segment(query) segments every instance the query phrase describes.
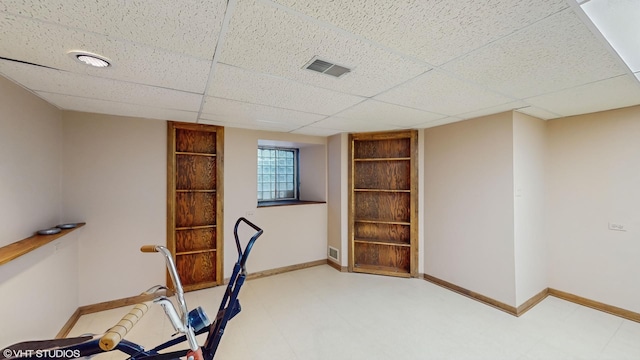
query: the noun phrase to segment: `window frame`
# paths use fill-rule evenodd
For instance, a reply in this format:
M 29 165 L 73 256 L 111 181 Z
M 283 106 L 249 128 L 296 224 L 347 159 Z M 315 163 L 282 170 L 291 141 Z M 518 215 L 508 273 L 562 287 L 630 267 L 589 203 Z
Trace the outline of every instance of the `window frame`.
M 293 175 L 294 177 L 293 184 L 294 197 L 278 198 L 277 195 L 278 190 L 273 190 L 276 194 L 276 198 L 272 199 L 259 199 L 257 193 L 256 196 L 258 206 L 281 205 L 300 202 L 300 194 L 300 152 L 299 148 L 292 147 L 265 145 L 258 145 L 257 150 L 276 150 L 289 151 L 293 152 L 293 168 L 294 166 Z M 257 176 L 264 175 L 257 171 L 256 181 L 257 180 Z M 273 176 L 277 176 L 277 165 L 275 164 L 276 172 Z M 257 154 L 257 160 L 262 156 Z M 276 188 L 278 182 L 274 181 Z M 256 168 L 260 166 L 259 161 Z M 265 182 L 257 182 L 257 184 L 263 183 Z M 256 191 L 258 191 L 256 185 Z

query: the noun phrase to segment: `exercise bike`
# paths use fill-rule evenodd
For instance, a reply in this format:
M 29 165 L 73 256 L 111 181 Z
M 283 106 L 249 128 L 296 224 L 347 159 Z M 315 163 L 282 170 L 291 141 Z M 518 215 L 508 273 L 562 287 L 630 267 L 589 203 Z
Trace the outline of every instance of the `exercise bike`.
M 129 355 L 130 360 L 166 360 L 184 358 L 191 360 L 209 360 L 213 359 L 228 322 L 241 311 L 238 295 L 247 275 L 245 264 L 252 248 L 258 237 L 262 235 L 263 230 L 241 216 L 235 223 L 234 234 L 238 255 L 233 271 L 215 318 L 212 323 L 201 307 L 188 311 L 183 288 L 170 252 L 164 246 L 154 245 L 146 245 L 141 247 L 141 252 L 159 252 L 164 256 L 169 273 L 175 288 L 176 307 L 170 299 L 163 295 L 156 296 L 152 302 L 162 306 L 178 336 L 151 349 L 147 349 L 135 343 L 125 340 L 124 337 L 146 312 L 150 306 L 150 301 L 138 304 L 114 326 L 101 335 L 92 334 L 71 338 L 21 342 L 7 347 L 0 354 L 0 359 L 29 359 L 34 360 L 51 359 L 55 360 L 85 358 L 105 352 L 119 351 Z M 238 228 L 242 222 L 257 232 L 250 238 L 243 252 L 238 235 Z M 167 352 L 161 351 L 183 342 L 187 343 L 189 349 Z M 142 294 L 157 294 L 167 289 L 163 286 L 157 285 Z M 204 333 L 208 334 L 203 345 L 199 346 L 196 340 L 196 336 Z

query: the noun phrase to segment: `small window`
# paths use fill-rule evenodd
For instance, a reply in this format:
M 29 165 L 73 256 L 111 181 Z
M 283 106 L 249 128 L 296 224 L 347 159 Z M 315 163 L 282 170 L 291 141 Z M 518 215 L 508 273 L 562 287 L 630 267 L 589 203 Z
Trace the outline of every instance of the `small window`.
M 298 200 L 298 149 L 259 146 L 257 153 L 258 162 L 257 169 L 257 202 L 294 200 Z

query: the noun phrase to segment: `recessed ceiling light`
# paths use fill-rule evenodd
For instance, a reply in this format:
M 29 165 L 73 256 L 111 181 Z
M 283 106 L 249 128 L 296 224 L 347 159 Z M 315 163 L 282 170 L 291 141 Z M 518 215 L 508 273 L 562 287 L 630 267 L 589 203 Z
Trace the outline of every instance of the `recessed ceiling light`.
M 96 54 L 83 51 L 71 51 L 67 54 L 77 61 L 86 65 L 101 68 L 108 67 L 112 65 L 109 59 L 103 56 Z
M 640 4 L 638 1 L 620 0 L 591 0 L 589 1 L 579 2 L 582 9 L 596 27 L 631 70 L 632 72 L 636 73 L 640 71 L 640 52 L 637 51 L 640 44 L 640 37 L 637 35 L 640 30 L 640 25 L 638 21 L 638 16 L 640 16 Z

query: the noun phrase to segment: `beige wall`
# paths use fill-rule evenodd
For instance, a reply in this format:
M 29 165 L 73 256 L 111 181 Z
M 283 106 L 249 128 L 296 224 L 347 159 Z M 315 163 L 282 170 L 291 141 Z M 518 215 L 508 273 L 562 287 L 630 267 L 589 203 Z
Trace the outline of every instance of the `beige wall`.
M 57 225 L 60 221 L 61 197 L 62 123 L 61 112 L 57 109 L 6 79 L 0 76 L 0 137 L 0 198 L 3 205 L 0 209 L 0 224 L 2 228 L 0 245 L 5 245 L 29 236 L 36 230 Z
M 424 265 L 425 273 L 513 306 L 516 302 L 515 293 L 513 222 L 514 215 L 513 198 L 513 127 L 511 112 L 426 129 L 424 138 L 425 154 L 424 167 L 425 177 L 424 212 L 425 224 Z
M 421 209 L 425 225 L 421 227 L 421 271 L 516 307 L 542 288 L 548 286 L 640 313 L 639 267 L 640 191 L 640 106 L 543 122 L 519 113 L 499 114 L 421 131 Z M 7 80 L 0 77 L 0 223 L 2 227 L 0 247 L 31 235 L 35 230 L 65 222 L 86 221 L 87 226 L 51 244 L 0 267 L 0 293 L 13 295 L 3 297 L 0 315 L 4 324 L 20 324 L 0 327 L 0 346 L 30 338 L 52 338 L 78 306 L 130 296 L 165 280 L 162 259 L 137 252 L 141 244 L 166 242 L 166 123 L 161 121 L 60 111 Z M 225 132 L 225 276 L 229 276 L 236 257 L 232 228 L 237 218 L 244 215 L 265 229 L 247 265 L 250 273 L 326 258 L 327 244 L 340 248 L 343 267 L 347 265 L 346 243 L 347 167 L 348 142 L 345 133 L 328 138 L 227 128 Z M 256 208 L 256 182 L 255 152 L 258 139 L 302 144 L 313 165 L 304 180 L 314 200 L 328 199 L 328 204 Z M 608 222 L 625 225 L 625 232 L 608 230 Z M 37 328 L 24 318 L 44 319 Z M 45 291 L 49 304 L 41 303 Z
M 80 301 L 83 305 L 136 295 L 153 284 L 165 284 L 165 275 L 161 258 L 140 253 L 138 249 L 142 244 L 164 244 L 166 240 L 166 123 L 161 121 L 71 112 L 66 112 L 64 118 L 65 131 L 64 202 L 67 217 L 86 220 L 86 240 L 80 243 Z M 274 140 L 302 146 L 301 161 L 308 159 L 318 170 L 300 169 L 308 175 L 305 182 L 315 190 L 315 197 L 326 196 L 326 138 L 226 128 L 225 132 L 224 177 L 224 276 L 229 277 L 237 255 L 233 238 L 233 226 L 238 217 L 245 216 L 266 230 L 253 251 L 248 264 L 249 273 L 326 258 L 327 219 L 326 204 L 264 208 L 257 209 L 257 195 L 256 152 L 258 139 Z M 245 241 L 250 234 L 241 231 L 241 238 Z
M 549 145 L 547 208 L 550 258 L 549 285 L 554 288 L 640 313 L 640 288 L 637 283 L 640 278 L 640 162 L 640 106 L 548 121 Z M 625 225 L 627 232 L 613 231 L 608 229 L 608 222 Z
M 636 312 L 640 311 L 640 292 L 636 284 L 640 271 L 636 265 L 640 250 L 637 240 L 640 227 L 640 142 L 640 106 L 554 120 L 547 122 L 517 113 L 500 114 L 425 130 L 425 273 L 432 275 L 517 307 L 547 286 Z M 613 231 L 608 228 L 609 223 L 622 224 L 626 231 Z
M 306 175 L 301 174 L 301 181 L 311 182 L 316 196 L 326 198 L 327 179 L 326 138 L 319 137 L 231 128 L 225 128 L 225 140 L 224 227 L 225 276 L 229 276 L 237 257 L 233 235 L 233 226 L 239 217 L 246 217 L 264 230 L 264 234 L 257 242 L 246 265 L 249 273 L 303 263 L 327 258 L 327 203 L 257 208 L 257 160 L 256 156 L 258 140 L 277 141 L 282 145 L 303 146 L 311 157 L 304 158 L 301 150 L 301 161 L 310 160 L 301 166 L 301 172 L 306 172 Z M 241 232 L 241 240 L 245 241 L 250 234 Z M 319 152 L 324 155 L 318 160 Z
M 424 197 L 426 187 L 425 176 L 425 129 L 418 130 L 418 209 L 418 272 L 422 274 L 426 273 L 425 262 L 425 224 L 426 217 L 421 215 L 425 213 L 425 195 Z
M 338 261 L 341 266 L 348 266 L 348 260 L 347 248 L 348 234 L 348 184 L 347 180 L 348 166 L 348 135 L 345 133 L 332 136 L 328 138 L 328 230 L 328 246 L 338 249 L 339 253 Z
M 61 215 L 62 144 L 63 140 L 61 112 L 57 109 L 4 78 L 0 78 L 0 247 L 33 235 L 39 229 L 52 227 L 68 220 Z M 77 262 L 77 242 L 83 228 L 55 241 L 0 267 L 0 348 L 28 338 L 45 338 L 54 336 L 78 307 Z
M 516 288 L 516 306 L 520 305 L 541 291 L 548 287 L 547 266 L 548 251 L 545 231 L 545 191 L 546 121 L 513 111 L 513 146 L 514 190 L 514 244 Z
M 327 202 L 327 148 L 326 143 L 318 144 L 309 144 L 299 143 L 299 172 L 300 180 L 299 182 L 300 200 L 309 201 L 318 201 Z
M 72 220 L 86 222 L 83 237 L 79 244 L 79 274 L 80 304 L 84 305 L 136 295 L 153 285 L 166 283 L 161 257 L 139 252 L 141 244 L 166 244 L 166 125 L 163 121 L 75 112 L 64 112 L 64 155 L 63 200 L 65 217 Z

